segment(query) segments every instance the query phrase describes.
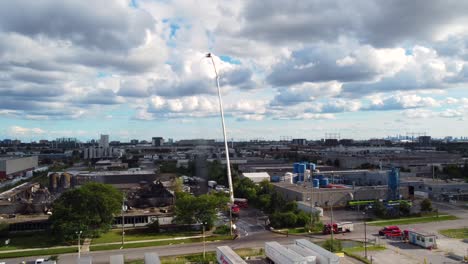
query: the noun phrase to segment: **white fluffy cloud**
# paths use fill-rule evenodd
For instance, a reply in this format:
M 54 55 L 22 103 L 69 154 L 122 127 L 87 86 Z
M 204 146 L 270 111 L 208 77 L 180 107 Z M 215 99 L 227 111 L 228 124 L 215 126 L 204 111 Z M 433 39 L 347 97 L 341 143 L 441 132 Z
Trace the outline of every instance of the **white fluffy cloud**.
M 40 128 L 29 128 L 18 126 L 11 126 L 10 128 L 9 126 L 7 133 L 8 133 L 13 136 L 19 135 L 18 136 L 34 134 L 36 135 L 40 134 L 44 134 L 47 132 Z
M 318 0 L 309 2 L 222 0 L 207 2 L 191 0 L 158 1 L 138 0 L 135 7 L 127 0 L 82 1 L 72 0 L 59 5 L 52 0 L 34 1 L 4 1 L 0 5 L 0 115 L 5 118 L 45 120 L 87 118 L 98 112 L 111 111 L 119 106 L 135 113 L 134 118 L 144 120 L 179 118 L 184 119 L 218 116 L 214 70 L 209 60 L 204 57 L 207 51 L 214 51 L 227 114 L 237 120 L 292 119 L 332 119 L 342 113 L 362 111 L 406 110 L 405 115 L 423 116 L 454 117 L 464 116 L 466 99 L 450 95 L 450 89 L 460 89 L 468 84 L 468 35 L 466 9 L 468 4 L 457 1 L 397 1 L 381 2 L 357 1 L 351 5 L 344 5 L 339 2 Z

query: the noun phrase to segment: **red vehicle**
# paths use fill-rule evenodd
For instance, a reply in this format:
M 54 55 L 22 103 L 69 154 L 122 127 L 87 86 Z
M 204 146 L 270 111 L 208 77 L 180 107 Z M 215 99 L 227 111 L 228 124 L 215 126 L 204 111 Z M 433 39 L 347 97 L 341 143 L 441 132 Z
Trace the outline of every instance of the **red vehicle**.
M 234 198 L 234 204 L 238 205 L 241 208 L 248 208 L 248 200 L 244 198 Z
M 385 235 L 397 232 L 401 233 L 401 231 L 399 227 L 397 226 L 388 226 L 386 227 L 382 228 L 384 229 L 379 230 L 379 235 L 381 236 L 385 236 Z
M 354 226 L 353 226 L 352 222 L 342 222 L 340 223 L 333 223 L 333 233 L 338 234 L 336 233 L 341 233 L 350 232 L 354 230 Z M 331 232 L 331 224 L 325 224 L 323 228 L 323 234 L 330 234 Z
M 236 214 L 235 215 L 239 214 L 240 210 L 240 207 L 238 205 L 234 204 L 231 206 L 231 210 L 232 214 Z
M 386 233 L 385 236 L 387 238 L 400 238 L 404 236 L 404 233 L 399 230 L 393 230 L 393 231 Z

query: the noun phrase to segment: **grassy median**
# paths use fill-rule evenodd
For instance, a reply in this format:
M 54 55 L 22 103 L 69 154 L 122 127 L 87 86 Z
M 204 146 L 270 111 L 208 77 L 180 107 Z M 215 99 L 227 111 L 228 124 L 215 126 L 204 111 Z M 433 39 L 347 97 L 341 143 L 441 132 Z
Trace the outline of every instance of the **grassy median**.
M 468 239 L 468 229 L 466 226 L 465 228 L 455 229 L 449 229 L 439 230 L 439 233 L 443 235 L 451 238 L 460 239 Z
M 179 237 L 188 237 L 192 236 L 201 235 L 201 232 L 196 231 L 180 232 L 175 232 L 167 233 L 169 232 L 160 233 L 148 232 L 148 229 L 132 229 L 128 230 L 125 230 L 125 238 L 124 236 L 125 241 L 139 241 L 146 240 L 163 239 L 167 239 Z M 99 238 L 95 238 L 92 240 L 92 244 L 100 244 L 105 243 L 120 242 L 122 238 L 122 231 L 114 229 L 106 233 L 101 235 Z
M 64 248 L 56 248 L 46 249 L 30 250 L 26 250 L 18 252 L 16 252 L 0 253 L 0 259 L 15 258 L 25 257 L 36 256 L 46 256 L 62 254 L 69 253 L 73 253 L 77 252 L 77 247 L 66 247 Z
M 178 244 L 193 243 L 202 242 L 204 238 L 187 238 L 189 239 L 171 240 L 155 241 L 145 242 L 137 243 L 139 242 L 132 243 L 128 243 L 124 244 L 124 248 L 136 248 L 147 247 L 158 246 Z M 90 250 L 93 251 L 109 250 L 120 249 L 121 244 L 113 244 L 111 245 L 91 245 Z M 205 238 L 205 241 L 210 242 L 208 241 L 228 240 L 232 239 L 232 236 L 228 235 L 221 236 L 210 236 Z
M 459 219 L 455 216 L 451 215 L 432 215 L 430 216 L 403 218 L 396 219 L 382 220 L 367 222 L 367 224 L 375 226 L 381 226 L 400 225 L 414 224 L 423 223 L 436 222 L 441 221 L 454 220 Z

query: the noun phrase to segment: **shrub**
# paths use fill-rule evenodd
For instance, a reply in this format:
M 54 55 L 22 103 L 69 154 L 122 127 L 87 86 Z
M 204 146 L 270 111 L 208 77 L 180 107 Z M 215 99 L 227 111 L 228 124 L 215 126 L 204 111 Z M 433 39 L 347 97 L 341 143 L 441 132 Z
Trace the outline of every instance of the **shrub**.
M 338 240 L 334 239 L 333 241 L 330 239 L 329 239 L 324 242 L 323 247 L 324 248 L 332 252 L 338 252 L 342 251 L 342 244 L 340 240 Z
M 216 227 L 216 230 L 212 233 L 216 234 L 225 235 L 230 234 L 230 227 L 226 225 L 224 225 Z

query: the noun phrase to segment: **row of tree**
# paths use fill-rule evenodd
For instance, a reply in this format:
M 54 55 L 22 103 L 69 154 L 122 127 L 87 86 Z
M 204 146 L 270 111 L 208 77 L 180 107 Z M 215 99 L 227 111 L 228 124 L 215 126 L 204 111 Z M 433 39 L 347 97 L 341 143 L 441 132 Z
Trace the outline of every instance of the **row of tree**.
M 310 226 L 310 222 L 318 222 L 318 218 L 314 217 L 315 221 L 311 221 L 311 215 L 302 211 L 297 208 L 297 203 L 294 201 L 286 201 L 281 194 L 275 191 L 273 185 L 267 181 L 263 181 L 257 185 L 247 178 L 235 178 L 233 183 L 236 196 L 248 199 L 250 204 L 253 205 L 269 215 L 270 225 L 276 228 L 285 227 L 301 227 Z
M 115 215 L 119 213 L 121 209 L 123 194 L 119 191 L 110 185 L 98 183 L 88 183 L 78 188 L 74 188 L 63 193 L 58 199 L 54 201 L 53 208 L 53 214 L 50 218 L 52 235 L 59 241 L 69 241 L 76 238 L 76 232 L 81 231 L 84 237 L 96 237 L 110 229 Z

